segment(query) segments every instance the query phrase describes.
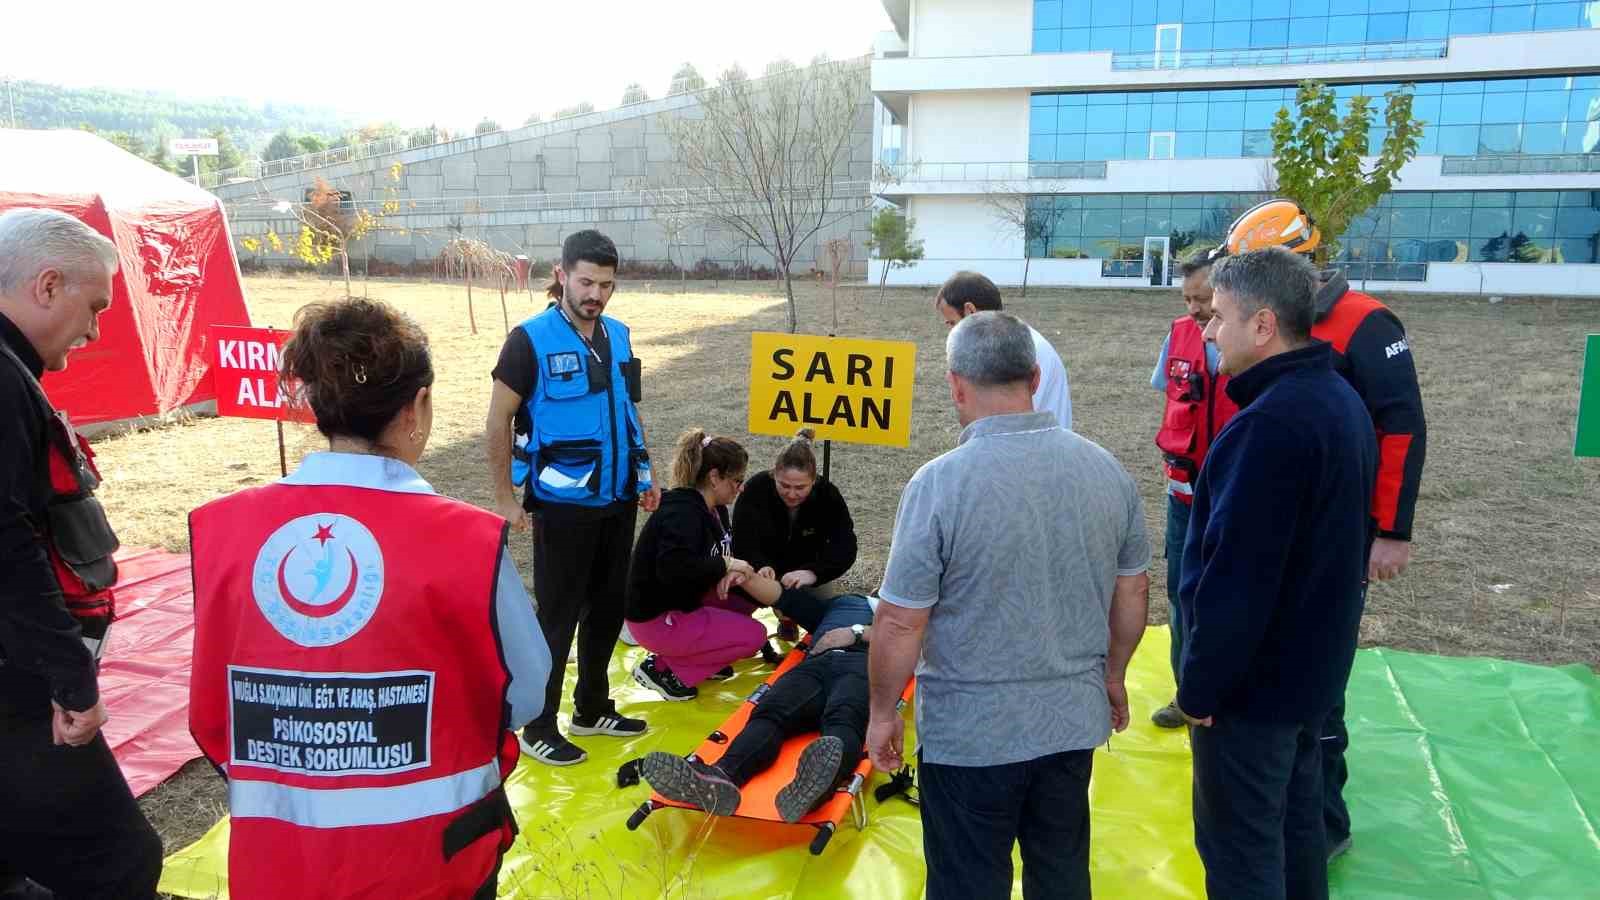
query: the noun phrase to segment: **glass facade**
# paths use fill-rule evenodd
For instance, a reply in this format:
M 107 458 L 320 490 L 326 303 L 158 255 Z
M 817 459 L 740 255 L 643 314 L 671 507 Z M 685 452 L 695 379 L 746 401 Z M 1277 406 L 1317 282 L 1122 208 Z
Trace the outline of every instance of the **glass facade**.
M 1331 46 L 1444 39 L 1452 36 L 1600 27 L 1600 3 L 1544 0 L 1034 0 L 1033 43 L 1034 53 L 1106 51 L 1122 54 L 1172 50 L 1195 51 Z M 1158 34 L 1158 26 L 1181 25 L 1178 35 Z
M 1500 191 L 1492 192 L 1397 192 L 1386 195 L 1370 210 L 1352 224 L 1341 242 L 1340 261 L 1377 267 L 1369 277 L 1394 277 L 1385 272 L 1428 262 L 1600 263 L 1600 191 Z M 1033 258 L 1087 258 L 1141 261 L 1145 237 L 1169 237 L 1173 254 L 1180 257 L 1193 248 L 1216 246 L 1236 216 L 1268 196 L 1254 193 L 1197 193 L 1193 194 L 1106 194 L 1038 195 L 1029 198 L 1030 213 L 1052 227 L 1050 239 L 1030 242 L 1026 252 Z
M 1279 108 L 1296 115 L 1295 87 L 1205 90 L 1038 94 L 1031 97 L 1029 159 L 1033 162 L 1167 158 L 1216 158 L 1269 157 L 1272 151 L 1270 129 Z M 1425 155 L 1555 154 L 1600 152 L 1600 75 L 1414 83 L 1413 115 L 1426 123 L 1418 153 Z M 1374 124 L 1382 126 L 1382 95 L 1401 86 L 1393 83 L 1336 86 L 1341 116 L 1354 95 L 1373 97 Z M 1369 151 L 1376 154 L 1387 130 L 1377 126 L 1369 136 Z

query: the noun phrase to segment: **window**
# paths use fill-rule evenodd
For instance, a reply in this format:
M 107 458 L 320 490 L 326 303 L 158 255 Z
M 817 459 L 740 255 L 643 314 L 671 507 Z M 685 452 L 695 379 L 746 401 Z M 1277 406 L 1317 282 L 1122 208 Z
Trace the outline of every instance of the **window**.
M 1360 44 L 1408 41 L 1439 41 L 1451 36 L 1600 27 L 1600 4 L 1570 0 L 1351 0 L 1335 3 L 1330 0 L 1033 0 L 1033 52 L 1082 52 L 1093 49 L 1160 55 L 1156 67 L 1170 67 L 1168 54 L 1179 52 L 1157 28 L 1181 23 L 1183 51 L 1297 48 L 1350 48 L 1349 54 L 1326 51 L 1319 58 L 1361 59 Z M 1246 56 L 1243 64 L 1270 62 Z
M 1272 88 L 1035 94 L 1030 107 L 1030 160 L 1145 159 L 1171 146 L 1171 159 L 1271 156 L 1270 130 L 1280 108 L 1294 114 L 1293 88 Z M 1418 83 L 1412 86 L 1414 115 L 1425 122 L 1418 151 L 1422 155 L 1539 154 L 1600 152 L 1600 76 L 1579 76 L 1533 79 L 1503 79 Z M 1386 132 L 1382 124 L 1382 94 L 1399 86 L 1391 82 L 1339 85 L 1339 106 L 1346 110 L 1355 96 L 1373 97 L 1375 126 L 1368 136 L 1368 152 L 1379 149 Z M 1169 134 L 1158 148 L 1151 135 Z
M 1155 68 L 1179 68 L 1183 25 L 1175 23 L 1157 25 L 1155 31 Z
M 1174 157 L 1176 142 L 1176 135 L 1170 131 L 1163 132 L 1151 132 L 1149 139 L 1149 159 L 1170 159 Z

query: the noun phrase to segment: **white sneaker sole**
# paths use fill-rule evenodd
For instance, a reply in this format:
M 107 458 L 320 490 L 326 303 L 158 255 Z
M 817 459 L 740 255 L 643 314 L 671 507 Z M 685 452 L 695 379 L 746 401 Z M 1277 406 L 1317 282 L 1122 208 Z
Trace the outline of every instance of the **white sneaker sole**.
M 522 754 L 543 764 L 555 767 L 564 767 L 577 765 L 588 760 L 587 753 L 580 750 L 580 756 L 576 759 L 569 761 L 554 760 L 542 754 L 533 746 L 528 743 L 519 732 L 516 739 Z

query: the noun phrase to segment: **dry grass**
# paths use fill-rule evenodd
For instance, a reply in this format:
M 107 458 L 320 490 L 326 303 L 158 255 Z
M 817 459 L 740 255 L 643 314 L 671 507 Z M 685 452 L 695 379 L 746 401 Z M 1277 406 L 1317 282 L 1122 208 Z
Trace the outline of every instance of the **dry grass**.
M 1412 567 L 1403 579 L 1371 589 L 1363 642 L 1452 655 L 1487 655 L 1544 663 L 1600 663 L 1600 462 L 1571 457 L 1583 334 L 1600 322 L 1600 300 L 1518 299 L 1492 305 L 1483 298 L 1412 295 L 1386 298 L 1407 324 L 1418 361 L 1431 429 Z M 692 283 L 686 295 L 673 283 L 626 283 L 609 310 L 630 324 L 646 372 L 643 410 L 656 460 L 664 467 L 674 437 L 690 424 L 742 436 L 751 331 L 784 329 L 779 286 Z M 1153 438 L 1161 403 L 1147 380 L 1167 322 L 1180 311 L 1176 293 L 1037 289 L 1008 305 L 1052 339 L 1069 368 L 1078 431 L 1115 453 L 1141 482 L 1153 544 L 1160 545 L 1165 504 Z M 125 544 L 187 549 L 186 512 L 211 498 L 277 477 L 277 456 L 271 424 L 244 420 L 190 420 L 164 428 L 104 440 L 97 446 L 108 481 L 103 495 Z M 920 350 L 910 449 L 835 446 L 833 477 L 851 504 L 861 538 L 862 556 L 846 580 L 856 589 L 870 590 L 881 576 L 900 489 L 918 465 L 952 445 L 958 430 L 943 386 L 943 327 L 931 309 L 927 290 L 892 290 L 882 304 L 871 288 L 840 290 L 841 334 L 916 341 Z M 479 335 L 469 335 L 463 293 L 457 285 L 374 281 L 370 292 L 416 316 L 433 339 L 438 377 L 435 428 L 421 471 L 442 493 L 486 505 L 490 489 L 480 434 L 501 333 L 498 295 L 475 290 Z M 211 822 L 221 790 L 213 777 L 188 771 L 144 800 L 173 849 Z M 260 277 L 246 280 L 255 322 L 287 327 L 299 305 L 336 296 L 336 288 L 320 279 Z M 801 330 L 825 334 L 831 318 L 827 290 L 801 285 Z M 290 461 L 325 444 L 312 429 L 289 426 Z M 1164 566 L 1153 568 L 1152 621 L 1164 621 Z M 773 456 L 781 441 L 756 437 L 748 442 L 757 465 Z M 513 323 L 535 310 L 525 295 L 511 298 Z M 526 577 L 530 569 L 527 541 L 516 541 L 513 551 Z

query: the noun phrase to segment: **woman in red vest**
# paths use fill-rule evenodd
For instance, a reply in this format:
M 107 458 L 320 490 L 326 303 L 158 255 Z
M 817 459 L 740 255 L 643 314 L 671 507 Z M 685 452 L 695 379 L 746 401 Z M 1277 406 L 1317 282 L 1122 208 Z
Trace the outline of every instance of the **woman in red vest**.
M 229 892 L 234 898 L 321 897 L 491 898 L 515 826 L 502 786 L 519 756 L 514 730 L 540 713 L 550 660 L 531 601 L 505 550 L 505 520 L 438 494 L 415 471 L 431 431 L 433 373 L 427 339 L 414 322 L 382 303 L 352 300 L 303 308 L 282 358 L 283 379 L 300 385 L 331 450 L 310 455 L 289 478 L 210 502 L 191 514 L 196 623 L 189 723 L 198 746 L 228 781 L 230 811 Z

